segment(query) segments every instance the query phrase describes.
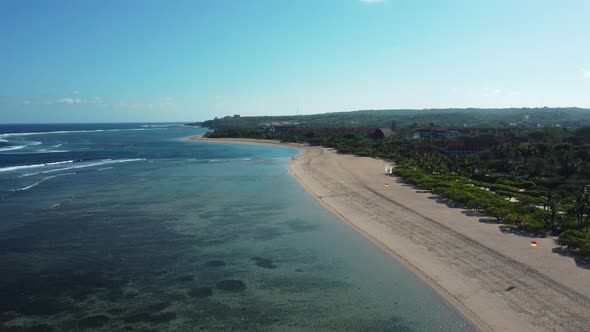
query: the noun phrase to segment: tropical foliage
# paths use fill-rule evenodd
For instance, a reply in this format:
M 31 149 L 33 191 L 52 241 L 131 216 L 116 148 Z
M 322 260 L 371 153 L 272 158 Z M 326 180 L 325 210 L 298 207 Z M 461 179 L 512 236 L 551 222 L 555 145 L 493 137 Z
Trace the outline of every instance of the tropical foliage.
M 559 244 L 585 255 L 590 255 L 590 126 L 575 130 L 560 128 L 549 128 L 529 130 L 516 141 L 503 141 L 478 154 L 456 155 L 449 154 L 440 149 L 440 141 L 409 138 L 409 129 L 399 128 L 397 136 L 385 139 L 374 139 L 366 134 L 340 132 L 332 129 L 286 132 L 271 132 L 252 129 L 221 129 L 209 134 L 210 137 L 243 137 L 276 139 L 287 142 L 302 142 L 334 148 L 341 153 L 389 159 L 396 162 L 395 173 L 407 182 L 437 195 L 442 202 L 460 204 L 468 209 L 491 217 L 511 228 L 516 228 L 542 237 L 548 233 L 561 234 Z

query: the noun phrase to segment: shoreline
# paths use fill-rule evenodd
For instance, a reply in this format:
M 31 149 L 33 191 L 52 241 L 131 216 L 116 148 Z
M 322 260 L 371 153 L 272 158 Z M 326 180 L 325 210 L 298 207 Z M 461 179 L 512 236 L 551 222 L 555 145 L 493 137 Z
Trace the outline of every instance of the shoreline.
M 418 278 L 445 300 L 449 305 L 453 307 L 475 326 L 481 331 L 493 331 L 491 328 L 463 303 L 457 298 L 451 294 L 433 279 L 410 261 L 396 252 L 378 239 L 370 234 L 350 220 L 344 215 L 330 205 L 325 202 L 321 197 L 317 195 L 306 185 L 305 181 L 291 168 L 292 162 L 289 168 L 290 175 L 294 177 L 301 187 L 327 210 L 347 225 L 352 228 L 362 236 L 387 253 L 397 262 L 410 271 Z
M 290 143 L 284 143 L 274 140 L 253 139 L 243 138 L 206 138 L 201 135 L 197 135 L 193 136 L 182 138 L 183 141 L 198 141 L 210 143 L 231 144 L 259 145 L 282 147 L 284 148 L 287 147 L 292 148 L 304 152 L 306 148 L 310 148 L 306 144 Z
M 500 232 L 497 225 L 483 223 L 478 217 L 466 215 L 461 209 L 450 208 L 433 200 L 430 194 L 419 191 L 400 182 L 398 178 L 383 175 L 384 160 L 338 154 L 330 149 L 299 144 L 250 139 L 210 139 L 193 136 L 184 140 L 220 143 L 268 145 L 297 149 L 302 153 L 293 158 L 288 171 L 306 192 L 316 199 L 322 206 L 389 254 L 421 279 L 444 298 L 477 327 L 483 331 L 574 331 L 590 329 L 590 270 L 576 266 L 573 258 L 559 255 L 553 252 L 553 238 L 537 239 L 541 250 L 530 250 L 529 238 Z

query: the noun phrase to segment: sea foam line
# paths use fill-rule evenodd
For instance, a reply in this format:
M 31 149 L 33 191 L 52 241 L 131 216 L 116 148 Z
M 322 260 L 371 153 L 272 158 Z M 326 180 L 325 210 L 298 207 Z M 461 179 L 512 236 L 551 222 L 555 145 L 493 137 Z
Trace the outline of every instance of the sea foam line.
M 222 163 L 237 162 L 252 161 L 252 158 L 234 158 L 232 159 L 202 159 L 200 160 L 196 159 L 199 161 L 205 161 L 209 163 Z
M 69 150 L 53 150 L 45 149 L 41 149 L 36 151 L 28 153 L 29 154 L 35 154 L 52 153 L 66 153 L 71 151 Z
M 12 166 L 8 167 L 0 168 L 0 172 L 12 171 L 16 170 L 34 168 L 49 166 L 71 163 L 75 162 L 73 161 L 75 160 L 67 160 L 69 161 L 64 161 L 48 163 L 38 164 L 26 165 Z
M 32 141 L 30 142 L 17 142 L 20 143 L 27 143 L 24 145 L 14 145 L 10 146 L 0 147 L 0 152 L 7 151 L 18 150 L 24 148 L 28 146 L 33 146 L 43 144 L 40 142 L 36 141 Z M 8 141 L 0 139 L 1 142 L 7 142 L 8 144 Z
M 46 177 L 39 181 L 31 185 L 27 186 L 28 187 L 18 188 L 11 191 L 15 192 L 20 191 L 24 191 L 32 188 L 50 179 L 62 176 L 69 175 L 74 175 L 77 173 L 62 173 L 64 174 L 60 174 Z
M 177 124 L 159 124 L 161 125 L 156 124 L 154 125 L 143 125 L 140 127 L 145 128 L 159 128 L 176 127 L 180 127 L 183 125 Z
M 128 129 L 107 129 L 85 130 L 59 131 L 41 132 L 34 132 L 12 133 L 8 133 L 0 134 L 0 139 L 8 137 L 28 136 L 35 135 L 63 134 L 78 133 L 106 132 L 130 131 L 156 130 L 166 129 L 164 128 L 132 128 Z
M 0 152 L 5 151 L 9 151 L 21 149 L 26 147 L 26 145 L 16 145 L 18 146 L 14 146 L 0 147 Z
M 111 160 L 109 159 L 98 162 L 80 165 L 63 168 L 49 170 L 41 172 L 41 174 L 54 173 L 52 172 L 64 171 L 68 170 L 84 168 L 98 166 L 110 164 L 123 163 L 130 162 L 145 161 L 146 159 L 142 158 L 144 159 L 129 159 Z
M 84 164 L 68 167 L 63 168 L 51 169 L 50 170 L 33 173 L 29 173 L 21 175 L 20 177 L 27 177 L 41 174 L 45 174 L 68 170 L 85 168 L 110 164 L 130 162 L 144 161 L 147 159 L 143 158 L 141 159 L 125 159 L 113 160 L 109 159 L 98 161 L 100 162 L 95 162 Z

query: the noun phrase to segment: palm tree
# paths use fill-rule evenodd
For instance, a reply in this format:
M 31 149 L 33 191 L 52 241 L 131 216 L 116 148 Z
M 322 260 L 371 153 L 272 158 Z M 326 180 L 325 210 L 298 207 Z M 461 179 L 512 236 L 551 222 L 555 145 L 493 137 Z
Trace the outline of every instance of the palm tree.
M 576 194 L 574 210 L 576 219 L 579 225 L 587 231 L 588 231 L 590 219 L 589 213 L 590 207 L 590 194 L 588 185 L 584 185 L 584 186 L 580 188 Z

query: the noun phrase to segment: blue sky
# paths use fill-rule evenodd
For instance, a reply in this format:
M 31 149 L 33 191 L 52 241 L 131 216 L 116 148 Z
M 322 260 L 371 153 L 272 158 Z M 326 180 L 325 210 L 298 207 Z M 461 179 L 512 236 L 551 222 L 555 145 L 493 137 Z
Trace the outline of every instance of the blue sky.
M 577 106 L 590 108 L 590 0 L 266 0 L 118 1 L 2 0 L 0 6 L 0 123 L 20 122 L 173 121 L 203 120 L 222 115 L 304 114 L 363 109 L 401 108 Z

